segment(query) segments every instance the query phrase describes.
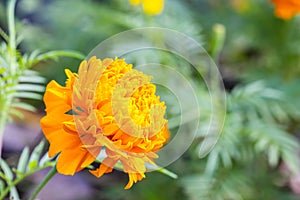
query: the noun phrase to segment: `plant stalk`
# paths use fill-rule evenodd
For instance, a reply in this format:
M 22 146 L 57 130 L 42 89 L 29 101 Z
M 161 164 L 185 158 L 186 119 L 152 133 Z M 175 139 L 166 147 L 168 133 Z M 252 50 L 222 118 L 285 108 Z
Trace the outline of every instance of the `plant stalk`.
M 16 40 L 15 19 L 15 12 L 16 0 L 11 0 L 8 2 L 7 13 L 8 20 L 9 44 L 8 42 L 10 56 L 9 65 L 10 70 L 9 71 L 9 75 L 15 77 L 16 73 Z M 12 95 L 8 95 L 4 100 L 3 106 L 2 104 L 1 107 L 1 113 L 0 118 L 1 116 L 0 123 L 0 156 L 1 158 L 2 150 L 2 144 L 3 136 L 7 121 L 8 120 L 9 110 L 12 100 Z M 16 83 L 17 80 L 12 80 L 12 83 Z
M 2 155 L 2 144 L 4 132 L 6 125 L 8 117 L 8 111 L 9 113 L 8 107 L 10 106 L 8 106 L 10 99 L 10 98 L 6 100 L 4 100 L 4 104 L 1 110 L 0 119 L 0 158 Z
M 16 38 L 15 21 L 15 12 L 16 0 L 10 0 L 8 4 L 7 12 L 8 18 L 8 26 L 9 38 L 10 56 L 11 54 L 10 61 L 11 61 L 10 64 L 12 74 L 14 74 L 15 70 L 15 66 L 12 66 L 16 60 Z
M 34 200 L 39 193 L 49 181 L 49 179 L 50 181 L 52 177 L 53 179 L 53 176 L 57 173 L 56 164 L 49 172 L 47 175 L 38 186 L 33 193 L 29 200 Z

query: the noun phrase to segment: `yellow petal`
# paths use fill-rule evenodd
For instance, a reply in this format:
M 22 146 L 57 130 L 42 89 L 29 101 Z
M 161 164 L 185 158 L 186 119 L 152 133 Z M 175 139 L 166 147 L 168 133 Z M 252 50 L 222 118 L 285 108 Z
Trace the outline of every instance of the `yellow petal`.
M 143 8 L 145 13 L 151 15 L 156 15 L 160 14 L 163 10 L 164 4 L 164 0 L 144 0 L 143 3 Z

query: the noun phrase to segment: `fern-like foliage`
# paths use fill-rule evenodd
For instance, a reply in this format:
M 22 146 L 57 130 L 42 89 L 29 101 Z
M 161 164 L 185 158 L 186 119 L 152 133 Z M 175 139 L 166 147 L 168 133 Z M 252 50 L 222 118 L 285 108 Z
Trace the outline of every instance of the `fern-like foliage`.
M 54 165 L 54 160 L 48 157 L 48 153 L 42 155 L 45 142 L 41 141 L 39 145 L 37 145 L 31 153 L 28 147 L 25 147 L 20 157 L 16 168 L 10 168 L 8 164 L 2 158 L 0 161 L 1 170 L 0 171 L 0 199 L 3 199 L 10 192 L 10 199 L 20 199 L 16 186 L 20 182 L 25 178 L 36 172 L 40 170 Z
M 238 87 L 234 89 L 228 100 L 229 118 L 234 112 L 241 121 L 242 127 L 239 128 L 236 135 L 249 141 L 255 154 L 262 154 L 267 156 L 269 164 L 272 166 L 277 166 L 280 158 L 296 173 L 299 171 L 299 159 L 297 154 L 300 150 L 299 141 L 288 131 L 289 127 L 289 121 L 292 119 L 299 119 L 300 114 L 296 104 L 289 100 L 294 97 L 286 93 L 285 90 L 278 89 L 268 86 L 266 82 L 262 81 L 258 81 L 242 87 Z M 224 137 L 229 134 L 229 129 L 224 133 Z M 239 148 L 235 150 L 240 153 Z
M 32 99 L 39 100 L 42 98 L 42 94 L 45 88 L 44 87 L 45 79 L 41 77 L 38 73 L 30 70 L 30 68 L 33 66 L 28 64 L 18 52 L 17 55 L 17 63 L 15 63 L 17 71 L 15 73 L 11 73 L 10 67 L 9 63 L 11 59 L 9 55 L 9 47 L 4 43 L 2 42 L 0 52 L 0 69 L 1 73 L 0 86 L 1 93 L 0 102 L 1 107 L 7 104 L 6 102 L 10 102 L 11 109 L 8 110 L 10 115 L 16 115 L 20 117 L 21 113 L 16 109 L 22 109 L 26 110 L 35 111 L 35 108 L 29 104 L 21 101 L 21 99 Z M 3 116 L 6 113 L 2 113 Z
M 188 196 L 192 199 L 251 199 L 258 196 L 261 187 L 267 187 L 273 191 L 279 190 L 272 183 L 272 176 L 268 177 L 270 181 L 263 186 L 259 186 L 260 179 L 263 175 L 255 176 L 256 171 L 265 172 L 265 179 L 270 170 L 275 169 L 279 166 L 280 162 L 284 162 L 288 167 L 292 174 L 299 173 L 299 166 L 300 162 L 299 158 L 300 146 L 298 139 L 291 133 L 291 121 L 299 121 L 300 118 L 298 106 L 299 102 L 290 100 L 296 98 L 300 93 L 295 91 L 296 83 L 274 84 L 269 81 L 257 81 L 252 83 L 235 87 L 232 92 L 227 95 L 227 112 L 226 121 L 220 137 L 217 143 L 206 159 L 206 165 L 201 167 L 198 174 L 194 174 L 183 178 L 182 183 Z M 294 199 L 288 195 L 282 198 Z
M 36 72 L 32 70 L 32 67 L 38 63 L 50 59 L 56 60 L 61 56 L 65 56 L 83 59 L 85 56 L 80 53 L 73 51 L 53 51 L 42 53 L 35 51 L 30 54 L 22 54 L 17 48 L 20 41 L 16 36 L 14 11 L 15 9 L 16 0 L 9 0 L 7 9 L 8 29 L 9 35 L 0 27 L 0 37 L 4 38 L 0 45 L 0 156 L 1 158 L 2 138 L 4 131 L 7 122 L 15 117 L 22 117 L 22 113 L 21 110 L 36 111 L 35 107 L 28 103 L 25 99 L 34 100 L 41 100 L 45 87 L 45 79 Z M 18 166 L 16 169 L 11 169 L 9 165 L 2 159 L 0 161 L 0 199 L 4 199 L 10 191 L 10 199 L 19 199 L 18 191 L 15 186 L 26 177 L 33 173 L 51 165 L 47 160 L 47 156 L 40 160 L 40 157 L 44 144 L 43 142 L 34 149 L 31 155 L 29 155 L 29 149 L 25 148 L 20 158 Z
M 10 0 L 8 6 L 8 28 L 9 34 L 7 34 L 0 27 L 0 36 L 4 39 L 0 44 L 0 117 L 1 121 L 0 126 L 0 136 L 1 136 L 6 123 L 10 118 L 12 116 L 22 117 L 20 109 L 24 110 L 35 111 L 35 108 L 27 102 L 23 101 L 24 99 L 35 100 L 41 100 L 44 89 L 45 79 L 39 75 L 39 73 L 31 70 L 31 68 L 40 62 L 50 59 L 56 60 L 62 56 L 74 57 L 75 58 L 84 59 L 84 55 L 78 52 L 72 51 L 53 51 L 42 53 L 37 50 L 29 54 L 22 54 L 18 51 L 17 47 L 21 40 L 17 38 L 14 21 L 15 0 Z
M 28 55 L 22 55 L 18 52 L 16 53 L 17 57 L 17 62 L 15 63 L 17 71 L 14 74 L 10 73 L 10 67 L 9 63 L 11 59 L 9 53 L 9 48 L 7 44 L 3 42 L 0 47 L 0 90 L 1 94 L 0 101 L 0 105 L 4 106 L 7 99 L 12 99 L 11 104 L 11 109 L 9 111 L 10 114 L 20 117 L 23 115 L 17 110 L 21 109 L 31 111 L 37 110 L 31 105 L 27 103 L 22 101 L 22 99 L 41 100 L 45 88 L 44 86 L 46 81 L 38 72 L 31 70 L 33 66 L 42 61 L 49 59 L 57 60 L 61 56 L 68 56 L 83 59 L 84 57 L 83 55 L 77 52 L 73 51 L 53 51 L 45 53 L 40 53 L 36 51 Z

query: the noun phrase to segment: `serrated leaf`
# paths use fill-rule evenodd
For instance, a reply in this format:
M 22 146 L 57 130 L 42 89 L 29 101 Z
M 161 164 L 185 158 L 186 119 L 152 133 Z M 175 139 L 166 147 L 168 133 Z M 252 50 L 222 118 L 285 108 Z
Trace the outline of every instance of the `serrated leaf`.
M 19 159 L 19 161 L 17 167 L 17 171 L 23 173 L 25 173 L 26 167 L 28 163 L 29 155 L 29 148 L 27 145 L 23 150 Z

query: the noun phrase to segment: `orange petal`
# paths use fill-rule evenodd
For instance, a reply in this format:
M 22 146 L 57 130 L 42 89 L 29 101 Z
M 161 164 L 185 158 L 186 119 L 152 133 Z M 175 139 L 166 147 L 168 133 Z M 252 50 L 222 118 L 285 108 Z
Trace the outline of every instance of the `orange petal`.
M 74 148 L 62 151 L 60 155 L 59 156 L 57 163 L 57 171 L 62 174 L 67 175 L 74 175 L 74 173 L 79 171 L 91 164 L 95 159 L 95 157 L 90 154 L 89 151 L 79 147 L 75 148 Z
M 76 135 L 70 134 L 64 131 L 59 129 L 59 130 L 47 133 L 45 136 L 49 142 L 50 143 L 49 152 L 49 156 L 52 157 L 56 154 L 66 149 L 70 149 L 78 147 L 82 145 L 80 140 L 78 136 Z
M 109 158 L 108 156 L 107 158 L 105 158 L 100 166 L 97 170 L 90 170 L 90 174 L 91 173 L 98 178 L 102 176 L 105 173 L 110 173 L 113 169 L 114 165 L 116 164 L 117 160 Z
M 136 182 L 141 180 L 146 177 L 144 173 L 128 173 L 129 179 L 129 180 L 127 184 L 124 189 L 130 189 L 132 187 L 133 183 L 137 183 Z

